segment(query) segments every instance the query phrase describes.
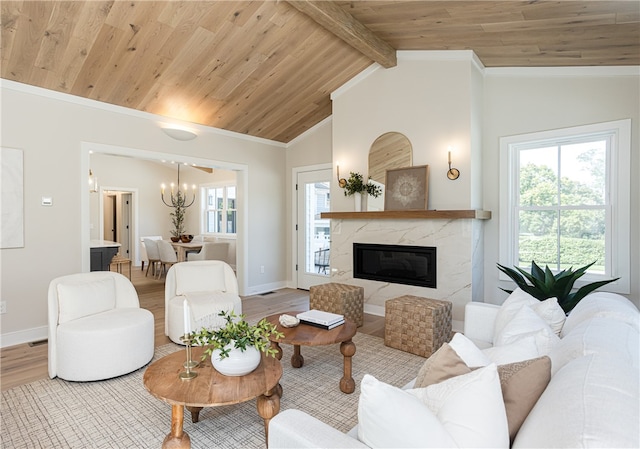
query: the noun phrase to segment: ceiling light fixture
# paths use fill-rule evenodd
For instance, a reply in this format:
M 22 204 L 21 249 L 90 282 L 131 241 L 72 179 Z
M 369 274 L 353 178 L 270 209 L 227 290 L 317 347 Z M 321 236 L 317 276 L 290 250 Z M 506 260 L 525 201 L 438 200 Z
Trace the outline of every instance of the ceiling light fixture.
M 198 135 L 192 131 L 187 129 L 174 126 L 168 126 L 161 128 L 164 133 L 170 137 L 177 140 L 182 141 L 187 141 L 195 139 Z

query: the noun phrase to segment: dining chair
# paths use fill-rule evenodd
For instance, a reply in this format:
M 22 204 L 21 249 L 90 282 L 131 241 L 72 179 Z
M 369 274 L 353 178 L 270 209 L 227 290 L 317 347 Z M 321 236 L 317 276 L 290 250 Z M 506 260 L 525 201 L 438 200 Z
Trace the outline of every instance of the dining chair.
M 178 262 L 176 251 L 170 243 L 164 240 L 157 241 L 157 246 L 159 251 L 160 261 L 160 270 L 158 274 L 158 279 L 174 264 Z
M 228 258 L 229 247 L 229 243 L 225 242 L 204 242 L 202 247 L 200 251 L 196 253 L 187 253 L 187 261 L 204 260 L 221 260 L 227 262 Z
M 160 254 L 157 242 L 162 240 L 156 240 L 147 238 L 143 241 L 147 256 L 148 264 L 145 276 L 148 276 L 149 269 L 152 268 L 152 275 L 155 276 L 158 266 L 161 262 L 160 258 Z
M 140 238 L 140 253 L 141 267 L 141 271 L 144 271 L 145 265 L 149 263 L 148 255 L 146 249 L 144 242 L 144 240 L 148 239 L 153 240 L 161 240 L 163 236 L 157 235 L 155 236 L 144 236 Z

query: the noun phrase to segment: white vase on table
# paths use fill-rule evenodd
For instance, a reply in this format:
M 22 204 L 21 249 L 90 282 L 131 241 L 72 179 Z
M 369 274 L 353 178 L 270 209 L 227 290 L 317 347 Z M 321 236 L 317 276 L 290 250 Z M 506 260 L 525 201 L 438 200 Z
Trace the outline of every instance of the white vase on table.
M 229 356 L 224 358 L 220 358 L 220 349 L 214 350 L 211 355 L 211 362 L 214 368 L 223 375 L 230 376 L 242 376 L 251 372 L 257 368 L 261 360 L 261 355 L 259 350 L 253 346 L 249 346 L 243 351 L 234 347 L 235 342 L 233 341 L 224 348 L 229 350 Z

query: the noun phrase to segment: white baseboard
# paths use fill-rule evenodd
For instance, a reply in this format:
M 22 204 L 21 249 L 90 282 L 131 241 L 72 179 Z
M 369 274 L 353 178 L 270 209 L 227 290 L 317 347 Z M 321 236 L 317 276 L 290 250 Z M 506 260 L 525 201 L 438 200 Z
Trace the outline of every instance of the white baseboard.
M 48 338 L 48 326 L 43 326 L 14 332 L 0 334 L 0 348 L 3 348 L 31 342 L 43 340 Z
M 254 286 L 247 289 L 245 296 L 251 296 L 286 288 L 287 286 L 286 282 L 274 282 L 276 283 L 265 284 Z

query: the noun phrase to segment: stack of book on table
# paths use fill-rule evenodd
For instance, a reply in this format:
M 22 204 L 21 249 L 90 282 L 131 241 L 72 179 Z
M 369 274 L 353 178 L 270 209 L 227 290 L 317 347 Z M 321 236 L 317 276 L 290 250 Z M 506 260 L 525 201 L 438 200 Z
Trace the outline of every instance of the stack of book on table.
M 308 311 L 297 314 L 297 317 L 302 323 L 329 330 L 341 325 L 345 322 L 343 315 L 312 309 Z

